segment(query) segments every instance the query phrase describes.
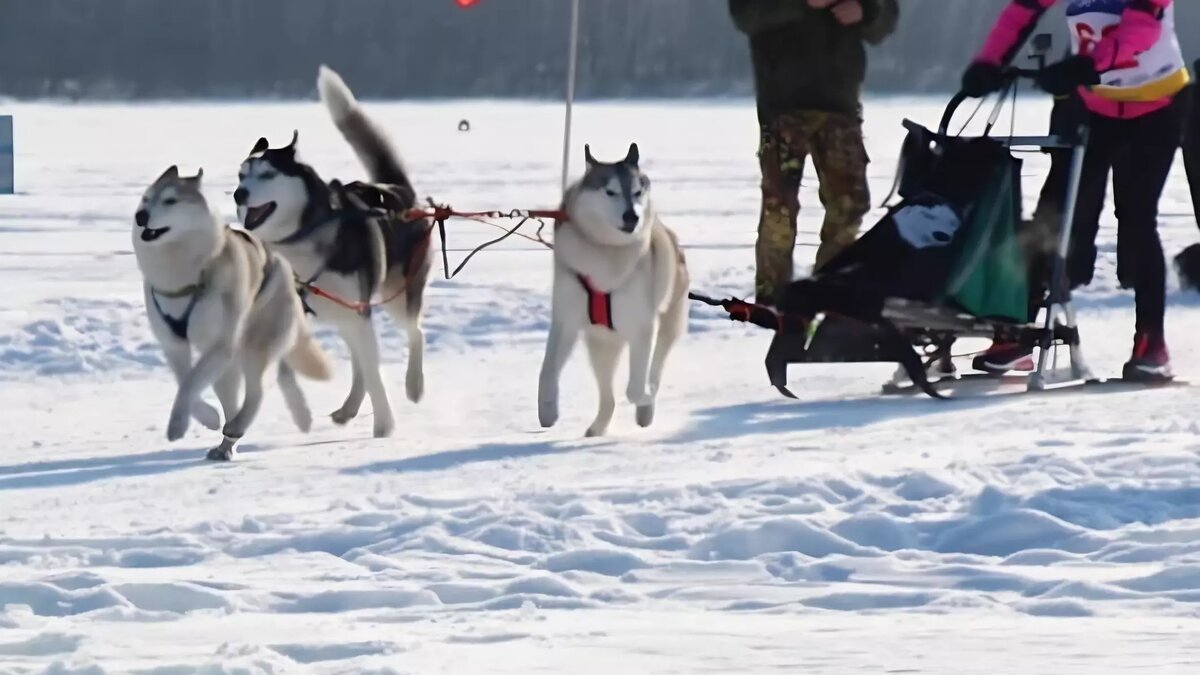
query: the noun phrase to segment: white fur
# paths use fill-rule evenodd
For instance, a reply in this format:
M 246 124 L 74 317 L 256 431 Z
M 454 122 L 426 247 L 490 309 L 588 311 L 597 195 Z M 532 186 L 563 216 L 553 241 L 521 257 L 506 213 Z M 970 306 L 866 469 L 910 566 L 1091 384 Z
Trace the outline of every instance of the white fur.
M 555 230 L 552 319 L 539 381 L 539 417 L 543 428 L 555 425 L 559 415 L 559 376 L 581 333 L 584 337 L 600 394 L 598 414 L 587 432 L 588 436 L 605 435 L 615 410 L 614 378 L 620 354 L 627 345 L 630 349 L 630 375 L 625 398 L 637 407 L 636 420 L 641 427 L 653 422 L 656 396 L 660 390 L 666 358 L 675 342 L 686 332 L 688 275 L 675 237 L 657 217 L 647 196 L 640 200 L 639 223 L 632 233 L 620 230 L 622 207 L 603 193 L 575 186 L 570 189 L 564 202 L 569 218 Z M 587 293 L 576 275 L 585 274 L 599 291 L 610 293 L 614 330 L 590 325 Z
M 301 306 L 291 284 L 292 272 L 286 261 L 243 239 L 222 225 L 199 191 L 200 178 L 180 178 L 173 166 L 145 193 L 139 210 L 148 213 L 148 228 L 134 224 L 132 236 L 135 255 L 144 278 L 144 295 L 150 325 L 179 384 L 166 433 L 171 442 L 185 435 L 191 415 L 213 430 L 221 425 L 217 412 L 198 398 L 203 391 L 212 386 L 225 413 L 224 440 L 208 456 L 215 459 L 231 459 L 237 443 L 251 425 L 261 405 L 264 373 L 269 367 L 278 365 L 278 381 L 297 427 L 307 432 L 312 418 L 295 378 L 294 369 L 313 379 L 329 379 L 329 363 L 308 332 Z M 177 319 L 185 313 L 191 297 L 168 298 L 161 295 L 197 284 L 202 279 L 206 280 L 190 317 L 186 341 L 174 334 L 155 306 L 155 290 L 162 311 Z M 155 241 L 143 241 L 143 230 L 170 228 Z M 239 402 L 239 390 L 245 385 L 245 396 Z

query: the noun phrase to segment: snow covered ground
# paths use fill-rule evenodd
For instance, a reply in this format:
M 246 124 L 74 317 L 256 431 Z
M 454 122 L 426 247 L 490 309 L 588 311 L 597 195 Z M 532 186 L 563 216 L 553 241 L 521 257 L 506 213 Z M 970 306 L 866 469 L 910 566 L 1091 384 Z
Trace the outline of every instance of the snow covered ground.
M 883 673 L 1195 673 L 1200 665 L 1200 398 L 1194 389 L 1017 396 L 953 402 L 877 397 L 887 366 L 792 368 L 799 402 L 781 401 L 767 385 L 761 363 L 769 337 L 694 306 L 690 334 L 673 356 L 655 427 L 641 431 L 623 404 L 609 439 L 582 440 L 596 397 L 581 351 L 564 374 L 563 421 L 549 432 L 537 426 L 535 393 L 548 310 L 549 256 L 523 241 L 480 255 L 457 281 L 432 284 L 428 316 L 427 399 L 415 407 L 402 398 L 403 339 L 380 318 L 399 433 L 374 441 L 368 414 L 343 429 L 321 419 L 309 436 L 296 432 L 274 390 L 236 463 L 214 466 L 201 460 L 215 435 L 197 427 L 178 445 L 164 440 L 173 384 L 147 328 L 128 231 L 143 186 L 173 162 L 187 172 L 201 166 L 231 219 L 236 166 L 261 134 L 280 144 L 299 128 L 303 153 L 330 178 L 363 175 L 316 102 L 284 105 L 6 106 L 16 116 L 18 195 L 0 202 L 0 673 Z M 696 289 L 746 296 L 751 287 L 757 206 L 756 127 L 751 103 L 587 104 L 577 111 L 576 168 L 586 141 L 598 157 L 618 157 L 637 140 L 660 207 L 685 242 Z M 396 138 L 422 192 L 465 209 L 556 206 L 561 112 L 558 106 L 482 101 L 370 106 Z M 1082 295 L 1084 340 L 1097 371 L 1115 375 L 1131 346 L 1133 301 L 1115 288 L 1111 208 L 1097 282 Z M 938 100 L 886 100 L 867 106 L 872 189 L 877 203 L 890 187 L 905 116 L 933 125 L 941 114 Z M 1200 303 L 1173 290 L 1167 328 L 1179 376 L 1200 378 Z M 1164 197 L 1162 230 L 1170 255 L 1199 238 L 1180 164 Z M 338 407 L 348 385 L 344 349 L 324 332 L 322 341 L 340 360 L 336 383 L 304 386 L 317 413 Z M 808 265 L 822 214 L 812 180 L 806 184 L 799 264 Z M 454 222 L 451 261 L 494 232 L 478 224 Z M 1022 107 L 1018 130 L 1041 133 L 1049 107 L 1032 101 Z M 1035 154 L 1025 169 L 1029 209 L 1047 164 Z M 455 131 L 464 116 L 474 131 Z

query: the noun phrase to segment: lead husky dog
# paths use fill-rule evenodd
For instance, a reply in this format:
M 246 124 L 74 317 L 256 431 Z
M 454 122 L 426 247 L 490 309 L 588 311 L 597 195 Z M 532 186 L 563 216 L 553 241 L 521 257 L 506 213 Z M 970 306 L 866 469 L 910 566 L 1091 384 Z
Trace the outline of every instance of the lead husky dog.
M 365 166 L 374 184 L 326 182 L 297 156 L 298 133 L 287 147 L 272 150 L 265 138 L 259 140 L 241 166 L 235 198 L 242 223 L 290 261 L 300 281 L 360 305 L 357 310 L 312 294 L 306 302 L 318 321 L 330 323 L 338 330 L 350 350 L 353 373 L 351 389 L 341 408 L 332 414 L 333 422 L 344 425 L 357 415 L 366 393 L 370 395 L 374 414 L 374 436 L 386 437 L 394 430 L 393 414 L 380 372 L 378 340 L 373 328 L 368 304 L 376 297 L 384 299 L 387 312 L 407 331 L 409 355 L 405 390 L 410 401 L 419 402 L 424 392 L 423 358 L 424 337 L 421 325 L 423 297 L 430 268 L 429 243 L 430 223 L 423 219 L 407 221 L 402 214 L 415 206 L 415 194 L 404 167 L 384 132 L 367 116 L 348 87 L 334 71 L 322 66 L 318 78 L 319 93 L 335 124 Z
M 639 168 L 639 147 L 632 143 L 624 160 L 613 164 L 597 162 L 585 145 L 586 171 L 582 179 L 567 190 L 562 204 L 566 219 L 555 228 L 552 319 L 539 381 L 539 419 L 544 428 L 557 423 L 560 373 L 582 331 L 600 393 L 599 413 L 587 432 L 587 436 L 605 435 L 615 408 L 613 382 L 618 360 L 626 344 L 630 346 L 630 377 L 625 396 L 636 406 L 636 422 L 644 428 L 652 423 L 666 357 L 676 341 L 686 332 L 688 273 L 676 236 L 661 222 L 650 201 L 650 180 Z
M 258 413 L 262 400 L 264 372 L 272 365 L 278 365 L 277 380 L 294 421 L 306 433 L 311 425 L 311 414 L 294 372 L 321 381 L 331 377 L 329 362 L 308 331 L 301 304 L 293 286 L 293 272 L 285 260 L 269 252 L 250 235 L 224 227 L 201 193 L 202 170 L 196 176 L 183 178 L 173 165 L 146 190 L 136 213 L 132 239 L 138 265 L 144 277 L 144 299 L 151 327 L 179 384 L 170 415 L 167 434 L 170 441 L 181 439 L 192 415 L 211 430 L 220 427 L 218 412 L 198 397 L 212 385 L 225 414 L 224 440 L 207 455 L 212 460 L 232 460 L 237 441 L 244 435 Z M 237 400 L 244 381 L 245 400 Z M 200 355 L 193 365 L 192 350 Z

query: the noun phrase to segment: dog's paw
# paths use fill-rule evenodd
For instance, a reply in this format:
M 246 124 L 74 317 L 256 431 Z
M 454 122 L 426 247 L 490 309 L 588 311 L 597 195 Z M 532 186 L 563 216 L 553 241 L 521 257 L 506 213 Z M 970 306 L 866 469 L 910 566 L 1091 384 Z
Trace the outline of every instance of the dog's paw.
M 655 414 L 655 406 L 653 402 L 647 405 L 638 406 L 636 409 L 636 421 L 639 426 L 644 428 L 650 426 L 653 422 Z
M 212 449 L 206 454 L 206 460 L 211 461 L 232 461 L 236 455 L 236 450 L 232 447 L 227 447 L 223 445 Z
M 313 420 L 311 412 L 306 407 L 305 409 L 293 411 L 292 417 L 294 422 L 299 430 L 303 433 L 307 433 L 311 430 Z
M 173 442 L 182 438 L 188 430 L 190 418 L 189 411 L 182 409 L 177 409 L 172 411 L 169 421 L 167 431 L 167 437 L 169 441 Z
M 220 414 L 214 407 L 203 401 L 198 401 L 192 405 L 192 414 L 193 418 L 208 430 L 216 431 L 221 428 L 222 422 Z
M 373 432 L 374 438 L 384 438 L 389 437 L 393 434 L 395 425 L 393 420 L 389 417 L 382 417 L 377 415 L 375 421 Z
M 347 411 L 344 407 L 334 412 L 330 415 L 331 420 L 336 424 L 340 426 L 344 426 L 354 419 L 357 415 L 357 411 Z
M 409 401 L 415 403 L 419 403 L 423 398 L 425 391 L 425 385 L 423 372 L 418 371 L 410 371 L 406 378 L 406 395 Z
M 559 418 L 559 411 L 557 401 L 539 401 L 539 421 L 542 428 L 551 428 L 556 424 Z
M 585 433 L 585 437 L 590 438 L 595 438 L 605 436 L 607 432 L 607 425 L 600 425 L 597 423 L 588 428 Z

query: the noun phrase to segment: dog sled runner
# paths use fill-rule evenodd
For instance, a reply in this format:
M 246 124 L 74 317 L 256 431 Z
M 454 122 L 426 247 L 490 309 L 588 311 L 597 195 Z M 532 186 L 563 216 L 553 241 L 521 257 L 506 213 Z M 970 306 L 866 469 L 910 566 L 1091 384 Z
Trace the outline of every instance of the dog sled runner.
M 966 97 L 960 93 L 951 100 L 936 132 L 909 120 L 894 192 L 900 199 L 874 227 L 809 278 L 795 281 L 781 291 L 773 308 L 731 299 L 719 300 L 693 293 L 691 299 L 726 310 L 731 318 L 775 331 L 765 362 L 770 383 L 784 395 L 795 399 L 787 384 L 790 364 L 892 362 L 902 367 L 884 393 L 922 392 L 937 399 L 968 388 L 963 385 L 980 379 L 993 385 L 1021 383 L 1026 391 L 1041 391 L 1071 385 L 1096 385 L 1108 382 L 1094 377 L 1083 356 L 1066 273 L 1066 263 L 1088 132 L 1085 125 L 1047 136 L 994 136 L 990 134 L 1009 93 L 1014 93 L 1018 77 L 1032 77 L 1037 71 L 1012 69 L 1010 88 L 1001 94 L 982 136 L 970 137 L 950 133 L 950 123 Z M 1034 150 L 1070 153 L 1070 168 L 1060 223 L 1047 225 L 1021 219 L 1020 162 L 1016 152 Z M 1037 349 L 1036 369 L 1023 376 L 957 376 L 952 349 L 958 339 L 993 339 Z M 1058 355 L 1064 349 L 1068 354 L 1065 367 L 1059 368 Z

